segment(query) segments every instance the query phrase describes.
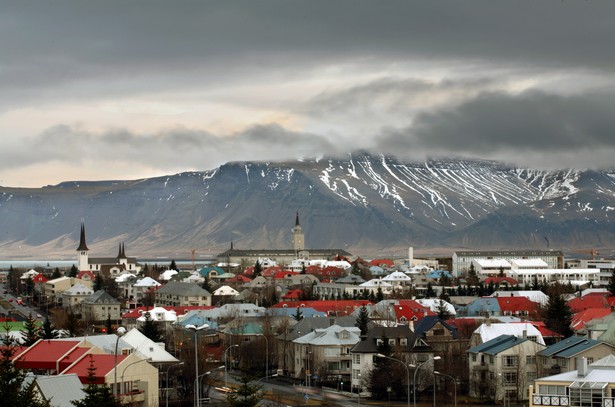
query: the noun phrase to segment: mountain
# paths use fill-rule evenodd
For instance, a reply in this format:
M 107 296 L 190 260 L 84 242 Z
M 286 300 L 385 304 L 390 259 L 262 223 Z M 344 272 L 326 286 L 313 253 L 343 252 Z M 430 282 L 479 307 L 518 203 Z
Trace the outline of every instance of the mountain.
M 531 248 L 567 250 L 611 247 L 615 241 L 615 226 L 611 219 L 615 214 L 615 171 L 571 170 L 546 171 L 517 168 L 491 161 L 435 160 L 421 163 L 401 161 L 390 157 L 358 153 L 343 159 L 327 159 L 278 163 L 242 162 L 229 163 L 211 171 L 182 173 L 170 176 L 129 181 L 69 182 L 34 189 L 0 187 L 0 256 L 11 259 L 24 257 L 73 258 L 78 244 L 80 222 L 84 219 L 91 256 L 115 256 L 119 241 L 125 242 L 129 255 L 141 257 L 158 256 L 189 258 L 193 247 L 199 256 L 210 256 L 226 250 L 233 240 L 235 248 L 290 248 L 290 233 L 298 209 L 308 248 L 340 248 L 366 256 L 386 253 L 404 255 L 408 246 L 437 250 L 457 248 L 476 249 Z

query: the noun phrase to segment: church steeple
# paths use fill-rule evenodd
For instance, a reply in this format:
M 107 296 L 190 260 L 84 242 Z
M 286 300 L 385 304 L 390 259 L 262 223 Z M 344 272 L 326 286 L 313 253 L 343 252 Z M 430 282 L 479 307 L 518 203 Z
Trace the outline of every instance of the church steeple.
M 295 226 L 300 226 L 299 217 L 299 213 L 297 209 L 296 216 L 296 221 Z
M 296 215 L 296 220 L 295 225 L 292 230 L 293 249 L 297 252 L 304 250 L 304 234 L 300 225 L 299 218 L 299 213 L 297 210 Z
M 83 221 L 81 224 L 80 238 L 80 242 L 79 247 L 75 250 L 80 251 L 87 251 L 89 250 L 86 244 L 85 231 L 85 227 Z

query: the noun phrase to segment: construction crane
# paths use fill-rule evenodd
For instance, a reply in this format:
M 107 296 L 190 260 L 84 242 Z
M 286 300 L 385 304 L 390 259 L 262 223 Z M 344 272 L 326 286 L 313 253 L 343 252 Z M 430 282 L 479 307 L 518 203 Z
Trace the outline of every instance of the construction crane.
M 192 270 L 195 271 L 195 257 L 196 249 L 192 247 L 191 252 L 192 266 Z

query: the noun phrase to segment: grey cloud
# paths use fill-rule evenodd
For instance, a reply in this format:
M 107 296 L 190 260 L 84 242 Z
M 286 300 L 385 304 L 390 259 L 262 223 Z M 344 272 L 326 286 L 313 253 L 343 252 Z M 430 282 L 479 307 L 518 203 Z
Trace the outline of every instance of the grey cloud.
M 579 165 L 586 166 L 611 165 L 604 154 L 594 154 L 599 151 L 615 151 L 615 118 L 610 107 L 615 106 L 615 93 L 598 93 L 577 95 L 568 97 L 533 91 L 515 95 L 500 93 L 485 93 L 454 108 L 419 114 L 412 125 L 403 129 L 387 129 L 377 144 L 384 150 L 392 152 L 419 150 L 427 154 L 479 156 L 485 158 L 507 159 L 528 164 L 529 158 L 534 157 L 536 166 L 558 164 L 561 168 L 575 163 L 561 163 L 562 158 L 572 159 L 583 151 L 584 162 Z

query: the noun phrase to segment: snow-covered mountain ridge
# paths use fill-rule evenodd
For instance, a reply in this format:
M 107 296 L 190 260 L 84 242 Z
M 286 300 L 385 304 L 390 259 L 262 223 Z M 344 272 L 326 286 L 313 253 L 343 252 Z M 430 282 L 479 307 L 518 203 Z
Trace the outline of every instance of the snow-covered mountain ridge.
M 104 253 L 116 247 L 120 239 L 137 255 L 188 256 L 192 247 L 209 256 L 224 251 L 233 241 L 236 248 L 290 248 L 290 229 L 294 224 L 294 214 L 299 209 L 308 247 L 339 247 L 358 253 L 386 250 L 394 252 L 411 245 L 419 247 L 486 248 L 524 247 L 555 248 L 611 247 L 615 240 L 615 230 L 610 217 L 615 209 L 615 174 L 611 171 L 569 170 L 550 171 L 516 168 L 495 162 L 446 159 L 420 163 L 361 153 L 342 159 L 327 159 L 277 163 L 245 162 L 230 163 L 210 171 L 182 173 L 170 176 L 131 181 L 69 182 L 37 189 L 0 188 L 0 255 L 6 257 L 20 249 L 24 257 L 34 252 L 72 256 L 81 218 L 85 220 L 90 244 Z

